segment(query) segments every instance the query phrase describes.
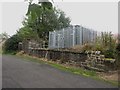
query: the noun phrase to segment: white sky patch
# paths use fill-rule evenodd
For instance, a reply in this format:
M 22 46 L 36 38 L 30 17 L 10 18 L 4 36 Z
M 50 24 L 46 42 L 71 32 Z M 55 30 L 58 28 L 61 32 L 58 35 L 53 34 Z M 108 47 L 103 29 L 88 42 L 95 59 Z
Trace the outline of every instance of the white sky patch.
M 2 55 L 0 55 L 0 89 L 2 90 Z M 0 2 L 0 34 L 2 31 L 2 11 L 1 13 L 2 9 L 2 4 Z M 0 46 L 0 48 L 1 48 L 1 47 Z
M 71 24 L 79 24 L 88 28 L 91 28 L 98 31 L 112 31 L 114 33 L 118 33 L 118 3 L 116 2 L 72 2 L 74 3 L 68 2 L 56 2 L 55 5 L 56 6 L 64 11 L 68 17 L 69 16 L 71 19 Z
M 0 3 L 0 33 L 2 33 L 2 3 Z
M 53 0 L 56 1 L 54 2 L 55 6 L 56 6 L 65 12 L 67 16 L 69 16 L 71 19 L 71 24 L 78 24 L 94 30 L 101 31 L 112 31 L 113 33 L 117 33 L 118 31 L 118 3 L 114 1 L 118 1 L 116 0 L 113 1 L 115 2 L 108 2 L 113 0 L 96 0 L 93 2 L 91 2 L 95 0 L 88 0 L 90 1 L 88 2 L 83 2 L 83 0 L 80 0 L 82 2 L 76 2 L 76 0 L 69 0 L 69 2 L 66 1 L 68 0 L 59 0 L 59 2 L 56 2 L 57 0 Z M 16 33 L 16 29 L 17 30 L 22 26 L 22 22 L 25 15 L 27 11 L 28 5 L 28 3 L 26 2 L 22 2 L 23 1 L 25 0 L 19 0 L 17 1 L 22 1 L 20 2 L 10 2 L 12 0 L 9 0 L 9 2 L 4 2 L 2 4 L 2 17 L 3 31 L 7 32 L 10 35 L 12 35 Z M 32 1 L 36 3 L 37 3 L 37 0 Z M 107 2 L 103 2 L 106 1 L 108 1 Z M 6 1 L 8 0 L 3 0 Z M 70 2 L 73 1 L 75 2 Z M 84 0 L 85 1 L 87 0 Z M 98 1 L 100 2 L 97 2 Z
M 7 1 L 6 3 L 2 3 L 2 19 L 3 17 L 2 23 L 3 27 L 3 31 L 9 33 L 7 34 L 12 35 L 16 33 L 16 29 L 17 30 L 22 26 L 22 22 L 24 19 L 25 15 L 27 11 L 27 7 L 28 7 L 26 3 L 20 2 L 10 2 L 8 3 Z
M 52 0 L 55 2 L 119 2 L 119 0 Z M 0 2 L 23 2 L 28 0 L 0 0 Z M 32 0 L 36 2 L 37 1 L 39 0 Z

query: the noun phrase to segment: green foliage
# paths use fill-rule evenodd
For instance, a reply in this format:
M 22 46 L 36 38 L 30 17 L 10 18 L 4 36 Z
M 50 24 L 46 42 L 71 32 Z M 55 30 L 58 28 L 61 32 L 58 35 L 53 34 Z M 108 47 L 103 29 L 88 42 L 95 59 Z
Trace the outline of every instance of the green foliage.
M 19 36 L 17 35 L 13 35 L 13 36 L 6 40 L 3 46 L 3 53 L 11 52 L 19 50 L 18 49 L 18 43 L 22 41 L 21 40 Z
M 26 15 L 27 15 L 27 19 L 23 22 L 34 31 L 37 32 L 38 36 L 43 39 L 43 40 L 48 41 L 48 35 L 49 31 L 58 30 L 65 27 L 69 26 L 70 22 L 70 20 L 67 16 L 66 18 L 64 12 L 53 7 L 52 3 L 48 1 L 49 2 L 39 2 L 39 4 L 33 4 L 35 3 L 31 4 L 30 2 L 29 6 L 28 11 Z
M 96 44 L 93 48 L 95 49 L 92 50 L 95 50 L 98 51 L 96 50 L 100 51 L 104 51 L 105 48 L 100 44 Z
M 107 50 L 103 51 L 103 55 L 104 54 L 106 58 L 115 58 L 115 51 L 111 49 L 112 50 Z
M 102 39 L 102 45 L 105 47 L 107 47 L 107 49 L 115 49 L 116 44 L 115 41 L 115 40 L 112 35 L 111 32 L 105 32 L 103 33 L 102 31 L 101 41 Z
M 103 32 L 102 31 L 101 36 L 97 37 L 96 40 L 95 44 L 94 45 L 94 50 L 98 50 L 102 52 L 105 56 L 107 58 L 115 58 L 115 52 L 116 54 L 115 50 L 116 46 L 116 41 L 112 34 L 110 33 L 112 32 Z
M 3 47 L 5 53 L 6 52 L 17 51 L 18 49 L 18 43 L 27 39 L 33 39 L 37 40 L 41 42 L 46 41 L 45 43 L 47 44 L 48 42 L 48 38 L 49 34 L 48 36 L 49 31 L 54 31 L 52 30 L 60 29 L 64 27 L 67 27 L 69 25 L 70 21 L 71 20 L 67 17 L 65 17 L 65 15 L 63 11 L 59 10 L 58 11 L 55 7 L 54 9 L 52 3 L 48 1 L 49 2 L 40 2 L 37 4 L 33 3 L 32 5 L 32 0 L 29 0 L 28 12 L 26 13 L 26 17 L 22 23 L 23 25 L 23 27 L 18 30 L 16 35 L 14 35 L 8 39 L 5 43 Z M 5 33 L 4 37 L 6 35 Z
M 17 33 L 18 37 L 20 37 L 22 40 L 30 38 L 28 39 L 38 39 L 37 33 L 35 31 L 31 30 L 32 29 L 27 26 L 25 26 L 21 28 L 20 29 Z
M 9 35 L 5 32 L 0 34 L 0 39 L 3 41 L 8 39 L 9 37 Z
M 120 52 L 120 43 L 119 43 L 116 48 L 116 51 Z
M 117 44 L 117 46 L 116 46 L 116 57 L 118 60 L 120 60 L 120 43 Z M 119 62 L 120 63 L 120 62 Z M 120 65 L 120 64 L 119 64 Z

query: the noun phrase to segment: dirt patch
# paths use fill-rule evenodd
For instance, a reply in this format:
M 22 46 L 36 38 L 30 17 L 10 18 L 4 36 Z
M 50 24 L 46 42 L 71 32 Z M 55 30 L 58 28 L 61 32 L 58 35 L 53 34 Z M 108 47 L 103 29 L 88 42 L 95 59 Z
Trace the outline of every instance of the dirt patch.
M 103 72 L 98 73 L 99 77 L 100 77 L 106 80 L 117 81 L 118 81 L 118 71 L 113 71 L 109 72 L 105 72 L 107 73 Z

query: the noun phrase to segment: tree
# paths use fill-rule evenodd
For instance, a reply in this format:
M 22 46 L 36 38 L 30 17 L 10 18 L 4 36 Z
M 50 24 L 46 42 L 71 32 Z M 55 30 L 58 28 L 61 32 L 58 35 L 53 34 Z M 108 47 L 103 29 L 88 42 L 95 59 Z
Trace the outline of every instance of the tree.
M 48 35 L 49 31 L 58 30 L 69 26 L 70 22 L 70 18 L 65 16 L 65 13 L 63 11 L 59 10 L 54 7 L 53 6 L 51 2 L 47 1 L 48 2 L 40 2 L 37 4 L 29 2 L 29 6 L 28 11 L 26 15 L 27 17 L 24 22 L 29 27 L 34 31 L 37 32 L 38 36 L 44 40 L 42 41 L 46 41 L 47 43 L 48 39 Z
M 0 34 L 0 39 L 3 41 L 8 39 L 9 37 L 9 35 L 5 32 Z
M 36 32 L 32 30 L 30 30 L 32 29 L 27 26 L 23 26 L 25 27 L 20 28 L 18 32 L 17 33 L 17 34 L 22 40 L 30 38 L 28 39 L 34 39 L 38 40 L 38 37 Z

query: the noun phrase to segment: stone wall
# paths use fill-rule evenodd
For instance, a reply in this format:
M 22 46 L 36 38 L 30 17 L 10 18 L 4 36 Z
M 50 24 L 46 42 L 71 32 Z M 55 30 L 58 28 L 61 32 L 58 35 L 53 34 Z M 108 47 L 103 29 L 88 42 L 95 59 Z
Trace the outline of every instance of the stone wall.
M 20 50 L 22 50 L 26 53 L 32 56 L 35 56 L 41 58 L 47 58 L 45 59 L 55 61 L 61 63 L 66 63 L 68 64 L 86 68 L 89 69 L 91 69 L 101 71 L 105 71 L 114 70 L 116 67 L 116 59 L 115 61 L 113 60 L 105 60 L 104 58 L 100 59 L 101 56 L 104 56 L 100 54 L 84 53 L 76 51 L 72 51 L 68 49 L 47 49 L 39 48 L 29 47 L 28 42 L 30 41 L 25 42 L 20 44 L 19 45 Z
M 87 59 L 87 55 L 84 53 L 74 52 L 62 50 L 57 50 L 43 49 L 37 49 L 39 48 L 35 49 L 36 48 L 32 49 L 32 48 L 27 51 L 25 52 L 28 53 L 30 55 L 39 57 L 40 58 L 48 58 L 46 59 L 55 61 L 59 60 L 62 62 L 60 63 L 70 62 L 74 62 L 78 63 L 83 62 Z
M 68 64 L 76 66 L 81 67 L 88 69 L 100 71 L 105 71 L 114 70 L 116 66 L 115 60 L 114 62 L 111 62 L 111 60 L 106 60 L 97 58 L 98 56 L 102 56 L 100 55 L 92 55 L 95 57 L 90 57 L 89 59 L 88 54 L 85 53 L 75 52 L 67 50 L 63 50 L 47 49 L 32 48 L 27 50 L 24 52 L 32 56 L 35 56 L 41 58 L 46 58 L 48 60 L 54 61 L 58 62 L 59 60 L 59 63 L 68 63 Z

